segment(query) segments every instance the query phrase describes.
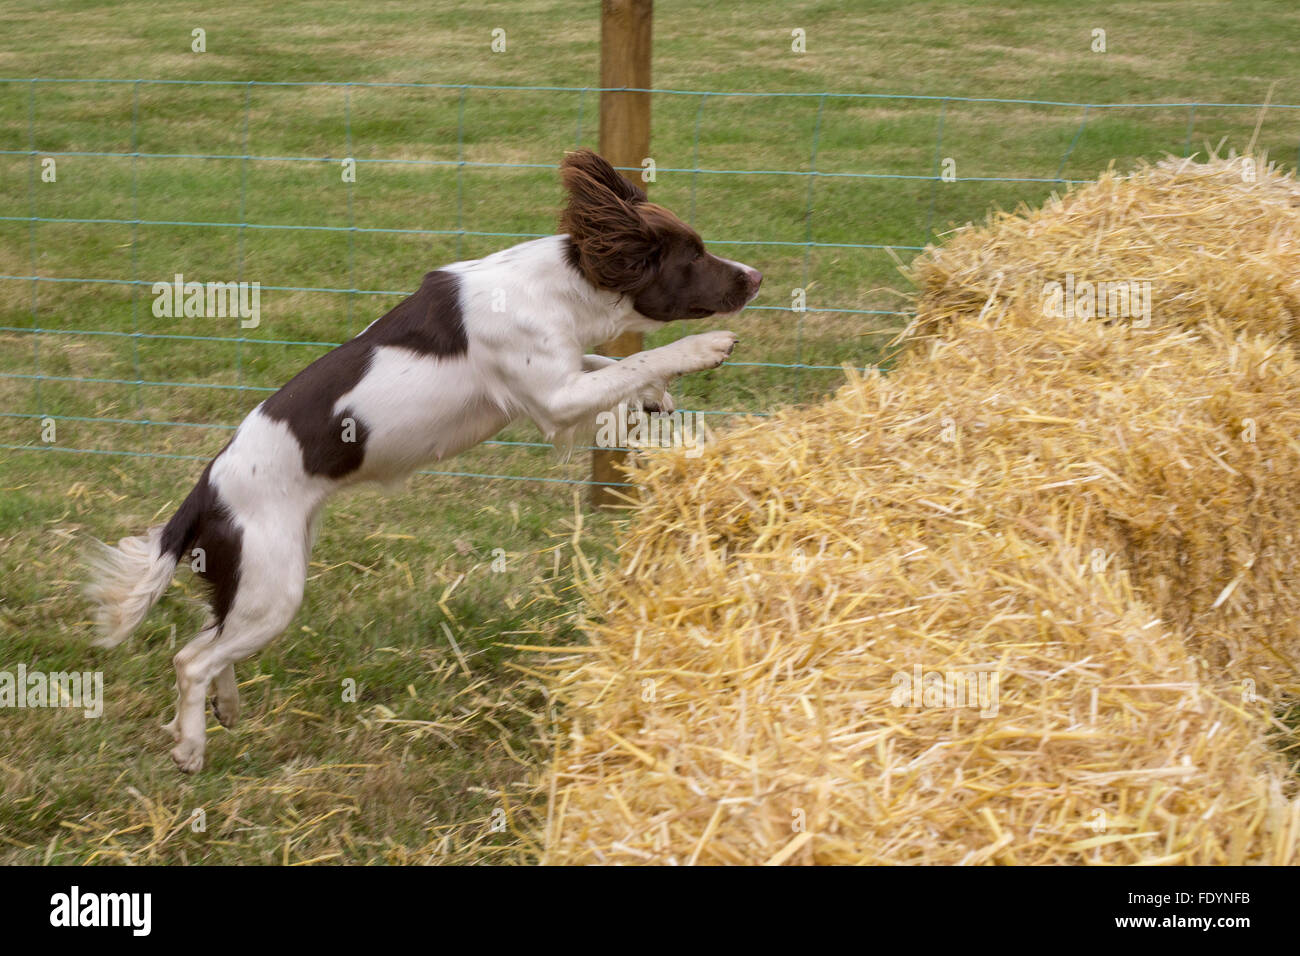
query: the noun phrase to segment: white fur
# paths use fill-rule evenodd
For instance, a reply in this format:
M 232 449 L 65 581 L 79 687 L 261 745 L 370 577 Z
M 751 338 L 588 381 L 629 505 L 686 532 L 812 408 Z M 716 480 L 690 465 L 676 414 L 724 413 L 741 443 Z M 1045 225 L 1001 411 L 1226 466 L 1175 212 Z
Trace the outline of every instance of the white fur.
M 114 647 L 123 642 L 139 624 L 170 583 L 177 563 L 172 556 L 160 554 L 161 526 L 156 526 L 142 536 L 124 538 L 115 548 L 92 538 L 85 560 L 92 572 L 91 582 L 86 589 L 86 596 L 96 605 L 96 625 L 100 635 L 94 642 L 95 646 Z

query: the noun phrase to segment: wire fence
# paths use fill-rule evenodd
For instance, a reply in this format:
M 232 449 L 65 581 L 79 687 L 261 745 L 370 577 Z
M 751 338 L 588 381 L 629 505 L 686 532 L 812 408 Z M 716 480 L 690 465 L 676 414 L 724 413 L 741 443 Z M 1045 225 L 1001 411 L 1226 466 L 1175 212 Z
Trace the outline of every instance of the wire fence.
M 298 368 L 349 335 L 275 337 L 260 334 L 208 335 L 150 329 L 141 291 L 169 278 L 141 261 L 141 241 L 151 232 L 215 233 L 218 240 L 235 242 L 234 271 L 241 281 L 248 271 L 249 237 L 266 234 L 288 237 L 323 235 L 347 239 L 346 281 L 329 283 L 261 282 L 261 291 L 342 298 L 348 331 L 387 310 L 386 300 L 407 296 L 411 290 L 368 287 L 355 245 L 367 237 L 440 240 L 460 258 L 469 243 L 501 246 L 548 234 L 510 227 L 508 209 L 499 206 L 502 228 L 473 228 L 465 178 L 473 171 L 554 173 L 555 163 L 472 158 L 465 109 L 470 96 L 576 98 L 571 138 L 538 144 L 553 155 L 592 136 L 598 88 L 445 84 L 5 78 L 0 83 L 9 107 L 0 160 L 28 164 L 24 197 L 11 188 L 0 225 L 9 228 L 0 247 L 8 264 L 26 259 L 31 267 L 0 272 L 6 321 L 0 333 L 31 339 L 31 353 L 6 358 L 0 377 L 9 409 L 0 413 L 12 426 L 0 449 L 190 460 L 209 459 L 184 441 L 181 450 L 161 450 L 157 429 L 232 432 L 250 404 L 218 408 L 180 398 L 156 403 L 144 390 L 265 395 L 275 391 L 283 379 L 246 380 L 253 371 L 284 375 L 274 362 L 261 368 L 259 351 L 294 348 Z M 1209 112 L 1240 114 L 1252 125 L 1263 103 L 1087 103 L 1044 100 L 862 93 L 742 92 L 653 89 L 654 102 L 695 107 L 688 139 L 678 123 L 676 154 L 690 156 L 691 164 L 657 166 L 654 173 L 677 184 L 678 210 L 693 221 L 718 182 L 791 181 L 802 195 L 802 211 L 788 239 L 705 233 L 705 243 L 779 257 L 796 292 L 822 288 L 845 299 L 793 304 L 762 297 L 749 313 L 785 316 L 792 353 L 786 361 L 728 361 L 727 370 L 772 376 L 787 387 L 781 397 L 804 398 L 808 373 L 836 373 L 847 363 L 867 367 L 876 357 L 869 343 L 848 357 L 838 348 L 834 363 L 811 360 L 804 347 L 811 328 L 836 316 L 894 327 L 905 321 L 907 309 L 866 302 L 855 286 L 880 275 L 841 258 L 873 254 L 904 258 L 923 250 L 940 222 L 940 191 L 953 182 L 976 187 L 964 199 L 970 210 L 1014 194 L 989 192 L 1006 186 L 1031 196 L 1090 181 L 1065 175 L 1090 123 L 1124 110 L 1185 118 L 1185 132 L 1176 143 L 1166 118 L 1153 136 L 1165 151 L 1191 154 L 1198 120 Z M 250 193 L 250 172 L 274 164 L 336 165 L 350 161 L 358 168 L 443 171 L 440 220 L 419 227 L 358 224 L 355 176 L 347 185 L 345 222 L 318 223 L 258 218 Z M 945 172 L 945 133 L 962 109 L 1047 112 L 1068 133 L 1053 175 L 995 174 L 953 176 Z M 800 169 L 702 163 L 707 109 L 747 102 L 797 104 L 810 128 Z M 357 156 L 355 94 L 386 89 L 439 95 L 439 108 L 455 110 L 455 156 Z M 243 90 L 237 149 L 142 150 L 142 94 L 153 87 Z M 343 93 L 343 155 L 251 150 L 254 91 L 321 89 Z M 155 164 L 201 163 L 227 177 L 237 168 L 236 217 L 172 218 L 141 215 L 148 188 L 141 173 Z M 130 89 L 117 117 L 130 148 L 85 149 L 39 116 L 45 88 L 77 86 Z M 880 147 L 862 149 L 863 162 L 882 156 L 881 168 L 842 169 L 854 145 L 853 117 L 885 105 L 893 112 L 916 106 L 934 126 L 928 168 L 910 170 Z M 41 196 L 43 163 L 71 159 L 127 164 L 124 174 L 108 173 L 123 195 L 92 195 L 94 208 L 125 202 L 123 214 L 47 214 Z M 905 189 L 916 230 L 915 242 L 874 235 L 870 218 L 857 223 L 862 242 L 851 239 L 857 208 L 841 214 L 836 197 L 822 200 L 819 191 L 843 183 Z M 129 374 L 58 373 L 51 350 L 70 339 L 130 343 Z M 512 463 L 512 471 L 428 469 L 423 474 L 581 485 L 591 482 L 535 455 Z M 42 265 L 41 227 L 78 227 L 89 260 L 78 274 L 54 274 Z M 129 299 L 84 320 L 51 321 L 61 310 L 60 288 L 81 295 L 97 286 L 129 290 Z M 210 374 L 188 379 L 146 375 L 141 349 L 153 343 L 152 361 L 167 365 L 168 348 L 202 347 Z M 45 441 L 33 435 L 32 424 L 48 421 L 96 426 L 96 447 Z M 127 275 L 109 275 L 122 261 L 94 241 L 100 230 L 127 230 Z M 1300 104 L 1270 104 L 1268 116 L 1282 117 L 1278 141 L 1300 142 L 1295 130 Z M 767 414 L 765 406 L 725 408 L 713 392 L 694 412 L 716 416 Z M 505 434 L 484 444 L 493 449 L 537 453 L 549 444 Z M 841 120 L 832 163 L 819 163 L 828 153 L 825 120 L 829 103 Z M 94 386 L 98 406 L 69 408 L 69 396 Z M 822 282 L 814 254 L 833 254 L 835 279 Z M 441 263 L 411 263 L 413 276 Z M 134 403 L 135 415 L 109 412 L 125 403 Z M 837 223 L 829 236 L 819 224 Z M 861 118 L 864 130 L 880 120 Z M 233 358 L 215 349 L 234 347 Z

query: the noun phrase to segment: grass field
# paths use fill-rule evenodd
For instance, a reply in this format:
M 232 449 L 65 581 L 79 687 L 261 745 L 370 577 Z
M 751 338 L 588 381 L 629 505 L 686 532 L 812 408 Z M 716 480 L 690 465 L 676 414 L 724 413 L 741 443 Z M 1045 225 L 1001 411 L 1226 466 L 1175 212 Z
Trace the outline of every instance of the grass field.
M 613 520 L 583 507 L 584 455 L 560 462 L 528 425 L 435 470 L 552 479 L 537 481 L 420 475 L 399 495 L 363 490 L 334 501 L 315 552 L 306 603 L 287 634 L 238 670 L 246 717 L 234 733 L 212 724 L 207 768 L 194 779 L 176 773 L 161 729 L 173 706 L 171 647 L 197 629 L 196 582 L 184 574 L 131 642 L 112 653 L 88 650 L 88 610 L 77 595 L 79 537 L 115 540 L 166 518 L 248 409 L 314 357 L 367 325 L 430 268 L 551 231 L 560 198 L 554 167 L 566 147 L 596 144 L 598 64 L 598 4 L 571 0 L 357 4 L 232 2 L 199 16 L 165 3 L 130 1 L 0 5 L 0 276 L 0 625 L 0 669 L 104 671 L 105 716 L 87 721 L 75 710 L 0 711 L 0 862 L 527 862 L 537 856 L 527 834 L 540 806 L 533 789 L 552 729 L 540 675 L 550 656 L 517 648 L 580 642 L 581 609 L 570 596 L 574 537 L 593 562 L 613 543 Z M 757 412 L 824 394 L 840 380 L 839 364 L 871 364 L 907 301 L 897 264 L 951 225 L 982 217 L 991 206 L 1035 202 L 1109 165 L 1250 142 L 1260 110 L 1208 105 L 1084 109 L 1080 104 L 1259 104 L 1275 79 L 1274 104 L 1300 104 L 1294 61 L 1300 14 L 1289 2 L 1022 3 L 1018 5 L 752 2 L 714 5 L 656 4 L 654 80 L 655 94 L 652 198 L 686 215 L 721 253 L 756 264 L 768 276 L 756 306 L 730 325 L 742 338 L 732 365 L 679 383 L 677 404 L 710 412 Z M 262 324 L 243 331 L 234 320 L 153 317 L 148 284 L 180 272 L 190 278 L 262 282 Z M 1267 112 L 1256 147 L 1293 166 L 1300 143 L 1300 109 Z M 248 84 L 384 83 L 566 87 L 574 91 Z M 22 82 L 30 78 L 235 81 L 216 85 Z M 811 312 L 788 312 L 793 289 L 806 287 Z M 820 93 L 910 94 L 938 99 L 833 97 Z M 344 156 L 361 160 L 355 184 L 339 175 Z M 955 161 L 956 183 L 935 178 L 943 159 Z M 56 159 L 57 181 L 41 181 L 41 158 Z M 807 31 L 807 53 L 790 51 L 794 28 Z M 190 52 L 193 29 L 205 29 L 207 53 Z M 506 30 L 507 52 L 491 52 L 493 29 Z M 1092 52 L 1093 29 L 1106 30 L 1106 53 Z M 57 440 L 42 441 L 44 417 L 56 419 Z M 346 679 L 360 688 L 355 703 L 340 696 Z M 29 282 L 28 275 L 97 282 Z M 651 345 L 697 329 L 665 330 Z

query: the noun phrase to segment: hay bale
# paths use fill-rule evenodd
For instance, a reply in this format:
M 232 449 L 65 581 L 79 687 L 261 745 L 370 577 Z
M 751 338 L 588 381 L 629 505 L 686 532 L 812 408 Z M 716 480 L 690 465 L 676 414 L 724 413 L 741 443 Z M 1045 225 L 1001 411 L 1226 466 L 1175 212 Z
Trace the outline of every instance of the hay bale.
M 1143 279 L 1152 281 L 1154 324 L 1195 327 L 1208 320 L 1222 321 L 1234 330 L 1292 340 L 1300 314 L 1300 192 L 1294 176 L 1261 158 L 1234 156 L 1199 164 L 1191 159 L 1168 159 L 1124 177 L 1109 169 L 1096 183 L 1048 202 L 1040 209 L 993 213 L 983 227 L 957 229 L 941 247 L 932 247 L 914 261 L 910 273 L 921 290 L 912 335 L 931 333 L 953 315 L 978 314 L 993 294 L 995 301 L 1041 304 L 1043 285 L 1073 273 L 1077 282 Z
M 618 566 L 586 583 L 592 651 L 555 679 L 572 721 L 556 752 L 546 845 L 550 862 L 857 863 L 1293 863 L 1300 835 L 1294 777 L 1267 738 L 1279 696 L 1296 690 L 1300 643 L 1294 532 L 1300 521 L 1300 367 L 1291 348 L 1300 228 L 1295 183 L 1265 166 L 1250 191 L 1231 181 L 1234 159 L 1189 165 L 1167 163 L 1103 180 L 1045 208 L 962 231 L 915 266 L 922 290 L 909 348 L 895 373 L 853 376 L 831 401 L 740 427 L 695 459 L 668 453 L 642 461 L 635 479 L 646 491 L 621 540 Z M 1073 270 L 1077 279 L 1153 279 L 1150 326 L 1044 316 L 1043 285 Z

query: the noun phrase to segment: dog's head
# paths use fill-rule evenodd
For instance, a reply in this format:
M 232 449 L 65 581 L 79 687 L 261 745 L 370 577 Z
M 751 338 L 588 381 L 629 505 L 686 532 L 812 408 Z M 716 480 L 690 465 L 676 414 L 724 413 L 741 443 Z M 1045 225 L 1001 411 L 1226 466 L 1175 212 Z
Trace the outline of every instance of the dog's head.
M 746 265 L 710 254 L 694 230 L 667 209 L 647 201 L 645 192 L 618 173 L 606 160 L 590 150 L 582 149 L 567 154 L 560 168 L 569 201 L 561 216 L 561 231 L 569 235 L 571 262 L 593 286 L 631 296 L 635 310 L 648 318 L 664 322 L 738 311 L 755 297 L 762 279 L 761 273 Z

